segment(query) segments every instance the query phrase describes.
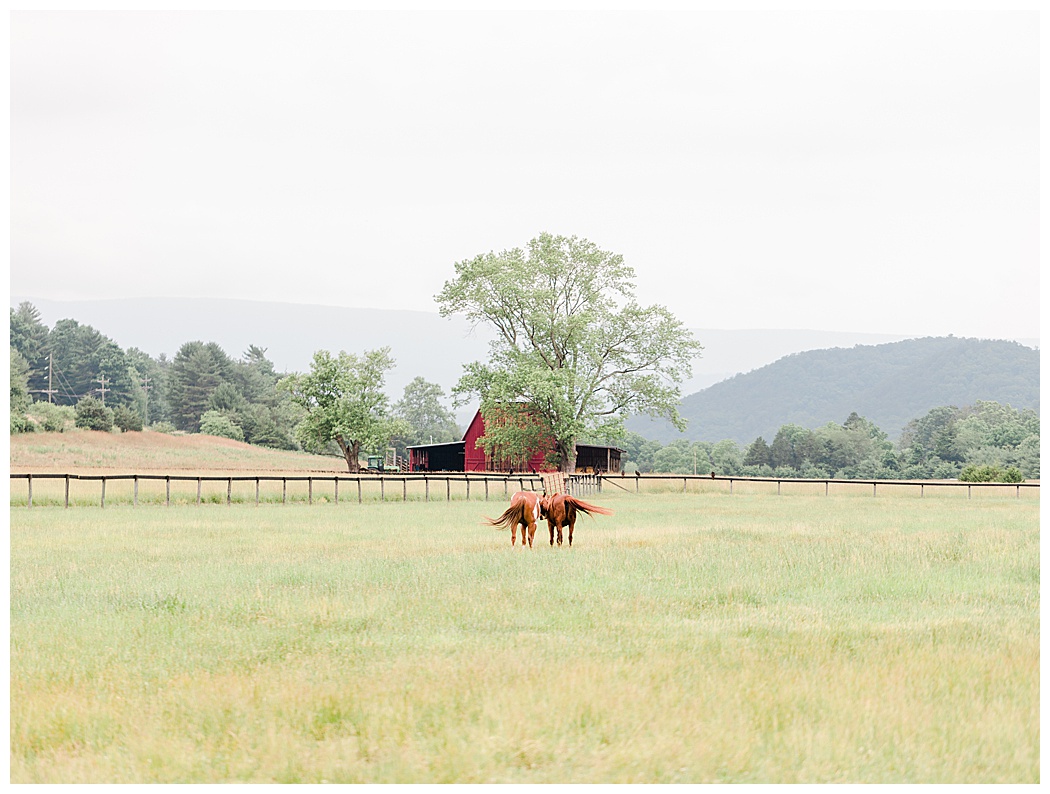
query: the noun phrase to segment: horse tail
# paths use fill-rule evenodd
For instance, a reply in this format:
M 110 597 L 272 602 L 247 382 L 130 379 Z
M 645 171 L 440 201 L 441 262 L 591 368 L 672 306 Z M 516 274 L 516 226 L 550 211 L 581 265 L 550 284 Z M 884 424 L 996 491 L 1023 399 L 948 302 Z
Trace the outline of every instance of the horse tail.
M 565 496 L 565 502 L 572 505 L 577 510 L 587 514 L 613 515 L 613 511 L 607 508 L 593 505 L 582 501 L 572 496 Z
M 514 526 L 523 521 L 525 508 L 526 506 L 524 502 L 519 502 L 513 504 L 509 507 L 496 519 L 485 517 L 485 521 L 490 525 L 497 528 L 504 529 Z

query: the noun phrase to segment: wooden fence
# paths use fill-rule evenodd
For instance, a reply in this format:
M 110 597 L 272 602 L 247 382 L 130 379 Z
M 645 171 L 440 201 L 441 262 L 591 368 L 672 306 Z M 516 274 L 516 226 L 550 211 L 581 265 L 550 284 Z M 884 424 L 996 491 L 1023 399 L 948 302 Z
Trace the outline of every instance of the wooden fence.
M 782 495 L 782 486 L 823 486 L 825 496 L 830 495 L 830 486 L 835 485 L 855 487 L 870 487 L 872 496 L 877 496 L 879 487 L 906 487 L 918 490 L 921 498 L 927 488 L 967 488 L 968 497 L 972 496 L 973 489 L 989 488 L 1014 489 L 1016 497 L 1020 498 L 1021 489 L 1039 489 L 1039 482 L 1007 483 L 973 483 L 951 480 L 883 480 L 781 478 L 769 477 L 742 477 L 699 475 L 661 474 L 647 474 L 631 476 L 599 476 L 606 483 L 615 485 L 624 490 L 634 490 L 637 494 L 641 489 L 641 483 L 660 482 L 671 484 L 682 483 L 682 492 L 688 492 L 689 482 L 702 483 L 720 482 L 728 484 L 728 493 L 734 493 L 734 485 L 762 483 L 777 484 L 777 494 Z
M 400 501 L 408 501 L 408 483 L 413 483 L 415 498 L 421 485 L 423 501 L 441 500 L 452 501 L 452 483 L 465 483 L 465 499 L 479 498 L 483 491 L 484 499 L 509 497 L 512 489 L 538 491 L 561 490 L 577 496 L 599 494 L 609 486 L 628 492 L 640 493 L 644 483 L 647 491 L 655 487 L 676 491 L 676 483 L 681 482 L 681 492 L 689 492 L 690 482 L 697 491 L 700 485 L 718 483 L 731 494 L 739 485 L 776 484 L 778 496 L 785 485 L 823 488 L 825 496 L 829 495 L 831 486 L 870 487 L 872 496 L 877 496 L 879 488 L 907 487 L 919 490 L 919 496 L 924 497 L 926 488 L 965 487 L 969 498 L 975 488 L 1015 489 L 1016 497 L 1020 499 L 1022 489 L 1038 489 L 1039 482 L 1011 483 L 969 483 L 954 481 L 798 479 L 653 474 L 630 476 L 591 474 L 562 475 L 553 480 L 549 475 L 511 475 L 495 473 L 441 474 L 404 473 L 397 475 L 240 475 L 212 476 L 141 474 L 99 475 L 11 473 L 11 480 L 27 480 L 27 507 L 34 507 L 34 482 L 60 480 L 65 484 L 58 502 L 70 507 L 70 485 L 75 482 L 100 482 L 98 505 L 105 508 L 107 482 L 132 481 L 132 505 L 139 505 L 139 483 L 164 481 L 164 505 L 172 504 L 172 482 L 196 483 L 196 505 L 202 504 L 202 489 L 205 483 L 225 483 L 225 504 L 232 504 L 234 483 L 254 483 L 254 503 L 260 504 L 261 483 L 281 483 L 281 504 L 288 503 L 288 483 L 307 483 L 306 503 L 312 505 L 315 499 L 315 485 L 331 484 L 334 504 L 340 503 L 340 487 L 351 486 L 351 501 L 364 502 L 364 484 L 373 489 L 378 483 L 379 501 L 389 501 L 388 486 L 400 487 Z M 475 496 L 471 496 L 472 484 Z
M 254 502 L 260 504 L 260 488 L 262 483 L 281 483 L 281 504 L 288 502 L 288 483 L 307 483 L 307 504 L 313 504 L 315 485 L 331 484 L 334 503 L 340 502 L 340 485 L 351 487 L 351 500 L 363 502 L 363 485 L 378 484 L 380 501 L 388 501 L 388 485 L 401 485 L 401 501 L 408 501 L 408 483 L 422 483 L 424 501 L 430 501 L 444 496 L 445 501 L 452 501 L 452 483 L 465 483 L 465 499 L 471 499 L 472 483 L 476 492 L 482 490 L 487 501 L 494 492 L 501 498 L 509 495 L 512 485 L 517 490 L 543 490 L 540 476 L 487 474 L 438 475 L 430 474 L 372 475 L 365 476 L 343 475 L 227 475 L 212 476 L 140 474 L 102 475 L 51 474 L 10 474 L 11 480 L 27 480 L 27 507 L 33 507 L 34 481 L 60 480 L 64 482 L 62 502 L 67 509 L 70 505 L 70 484 L 76 482 L 100 482 L 100 491 L 98 501 L 100 507 L 105 507 L 108 482 L 132 481 L 132 505 L 139 505 L 139 483 L 163 481 L 165 486 L 164 504 L 170 507 L 172 500 L 172 483 L 187 482 L 196 483 L 196 505 L 202 504 L 202 489 L 205 483 L 226 483 L 226 504 L 232 504 L 234 483 L 254 483 Z

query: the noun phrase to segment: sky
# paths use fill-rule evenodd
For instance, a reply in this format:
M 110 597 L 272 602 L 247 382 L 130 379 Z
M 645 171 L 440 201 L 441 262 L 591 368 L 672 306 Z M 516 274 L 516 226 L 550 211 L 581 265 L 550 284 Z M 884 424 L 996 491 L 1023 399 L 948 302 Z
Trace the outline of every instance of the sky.
M 688 328 L 811 329 L 871 333 L 1022 338 L 1039 337 L 1039 16 L 1034 11 L 882 11 L 592 12 L 13 12 L 10 21 L 10 295 L 66 300 L 167 296 L 208 297 L 437 312 L 434 298 L 459 261 L 524 245 L 542 232 L 584 237 L 634 267 L 638 299 L 668 307 Z

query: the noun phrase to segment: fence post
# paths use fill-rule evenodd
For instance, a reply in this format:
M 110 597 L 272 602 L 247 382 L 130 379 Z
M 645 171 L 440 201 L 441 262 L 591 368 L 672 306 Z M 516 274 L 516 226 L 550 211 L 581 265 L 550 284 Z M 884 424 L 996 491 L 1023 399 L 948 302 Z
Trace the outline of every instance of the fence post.
M 232 477 L 228 478 L 227 501 L 227 506 L 231 506 L 232 496 Z
M 334 476 L 334 501 L 335 505 L 338 505 L 339 497 L 339 480 L 338 476 Z
M 465 475 L 466 483 L 466 500 L 469 501 L 470 499 L 470 480 L 469 475 Z
M 924 498 L 924 484 L 920 482 L 920 498 Z
M 450 492 L 450 478 L 446 476 L 446 501 L 451 501 Z
M 27 507 L 32 508 L 33 495 L 32 490 L 32 474 L 28 474 L 28 498 Z
M 485 501 L 489 501 L 489 482 L 487 474 L 484 481 L 485 485 Z
M 312 505 L 312 477 L 308 477 L 308 505 Z
M 106 478 L 104 475 L 101 479 L 101 502 L 100 504 L 101 508 L 104 508 L 105 498 L 106 482 Z
M 170 507 L 170 476 L 165 476 L 166 488 L 166 507 Z
M 379 477 L 381 489 L 381 502 L 385 500 L 385 478 L 382 474 Z
M 133 506 L 137 506 L 138 498 L 138 475 L 135 475 L 133 481 L 134 485 L 133 494 Z
M 403 487 L 403 501 L 407 503 L 407 477 L 402 479 Z
M 429 480 L 424 473 L 425 493 L 425 502 L 429 502 Z
M 733 492 L 733 479 L 731 478 L 729 479 L 730 487 L 730 493 L 732 496 Z
M 829 494 L 829 487 L 830 481 L 826 480 L 825 483 L 825 492 L 826 498 Z
M 256 476 L 255 481 L 256 488 L 255 489 L 255 502 L 257 508 L 259 506 L 260 496 L 260 478 Z
M 286 478 L 282 477 L 282 505 L 286 504 L 286 500 L 287 482 Z
M 197 480 L 197 484 L 196 501 L 197 506 L 200 506 L 201 502 L 202 482 L 202 478 L 198 476 Z
M 359 504 L 362 503 L 362 495 L 361 480 L 359 475 L 356 479 L 357 485 L 358 498 Z
M 877 497 L 877 483 L 873 481 L 873 497 Z
M 683 477 L 683 493 L 687 493 L 687 483 L 688 481 L 686 477 Z
M 69 496 L 70 476 L 67 474 L 65 477 L 65 508 L 69 508 Z
M 779 480 L 777 480 L 778 492 L 777 490 L 778 496 L 781 495 L 781 481 Z

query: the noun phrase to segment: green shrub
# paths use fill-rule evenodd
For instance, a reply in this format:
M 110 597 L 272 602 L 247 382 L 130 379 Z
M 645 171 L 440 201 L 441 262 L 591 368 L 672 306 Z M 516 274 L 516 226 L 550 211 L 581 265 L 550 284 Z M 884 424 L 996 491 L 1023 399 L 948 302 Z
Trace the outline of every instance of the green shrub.
M 1006 469 L 1004 473 L 1003 482 L 1014 484 L 1024 482 L 1024 477 L 1019 468 L 1011 466 Z
M 168 434 L 173 434 L 176 432 L 176 428 L 172 423 L 164 421 L 159 421 L 150 426 L 150 430 L 156 432 Z
M 75 423 L 77 427 L 108 432 L 113 429 L 113 412 L 98 400 L 92 397 L 84 397 L 77 403 L 75 415 Z
M 30 420 L 26 415 L 13 411 L 10 413 L 10 435 L 33 432 L 37 429 L 35 423 Z
M 119 428 L 122 432 L 133 431 L 141 431 L 143 428 L 142 418 L 134 411 L 126 406 L 121 405 L 114 409 L 113 421 L 115 426 Z
M 204 434 L 228 438 L 239 441 L 244 441 L 244 434 L 242 428 L 233 422 L 230 418 L 215 410 L 210 410 L 201 415 L 200 432 Z
M 62 406 L 44 402 L 34 403 L 30 410 L 30 415 L 45 432 L 64 432 L 68 426 L 75 425 L 76 416 L 75 409 L 70 406 Z
M 959 475 L 959 480 L 966 482 L 990 482 L 1019 483 L 1025 481 L 1022 472 L 1016 467 L 1011 466 L 1004 470 L 997 465 L 982 465 L 970 464 L 962 469 Z

